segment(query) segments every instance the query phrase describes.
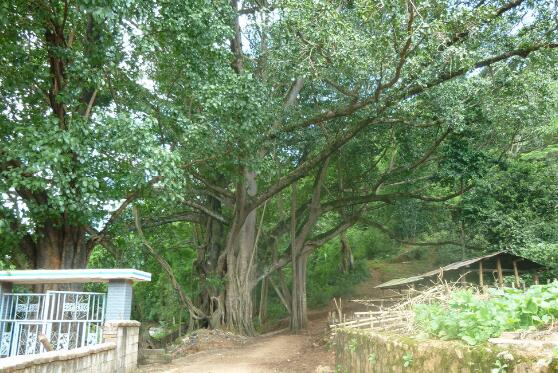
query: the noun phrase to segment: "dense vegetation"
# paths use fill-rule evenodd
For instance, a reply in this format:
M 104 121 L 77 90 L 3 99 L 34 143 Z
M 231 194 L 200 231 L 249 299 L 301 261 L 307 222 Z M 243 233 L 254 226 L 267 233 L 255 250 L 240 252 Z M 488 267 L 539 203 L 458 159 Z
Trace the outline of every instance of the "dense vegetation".
M 436 304 L 428 305 L 419 305 L 416 309 L 416 322 L 422 329 L 435 336 L 442 339 L 460 339 L 471 345 L 486 341 L 488 338 L 498 336 L 504 331 L 526 330 L 548 324 L 555 321 L 558 316 L 558 281 L 545 285 L 534 285 L 524 292 L 518 289 L 508 288 L 501 290 L 491 289 L 492 293 L 489 297 L 476 295 L 472 290 L 462 290 L 453 294 L 451 299 L 447 305 Z
M 135 314 L 139 319 L 228 328 L 244 334 L 255 334 L 257 324 L 273 316 L 288 315 L 292 330 L 306 327 L 308 305 L 318 305 L 345 291 L 367 274 L 366 260 L 388 257 L 410 247 L 437 249 L 445 262 L 483 251 L 510 249 L 549 264 L 558 263 L 558 217 L 557 32 L 555 2 L 548 0 L 444 0 L 206 1 L 112 0 L 36 1 L 11 0 L 0 3 L 0 251 L 5 256 L 1 264 L 24 268 L 136 267 L 154 273 L 153 283 L 136 286 Z

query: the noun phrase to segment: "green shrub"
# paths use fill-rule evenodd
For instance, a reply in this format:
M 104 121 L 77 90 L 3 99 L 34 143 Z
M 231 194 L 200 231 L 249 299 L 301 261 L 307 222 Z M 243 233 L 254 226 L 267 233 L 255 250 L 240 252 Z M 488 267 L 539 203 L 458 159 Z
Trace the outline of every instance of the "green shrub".
M 419 305 L 415 307 L 416 322 L 419 327 L 433 336 L 443 339 L 459 339 L 471 345 L 480 343 L 505 331 L 524 329 L 545 325 L 558 318 L 558 282 L 554 282 L 547 285 L 534 285 L 524 292 L 520 290 L 509 288 L 501 290 L 492 290 L 489 299 L 482 299 L 469 289 L 455 292 L 448 304 L 441 304 Z

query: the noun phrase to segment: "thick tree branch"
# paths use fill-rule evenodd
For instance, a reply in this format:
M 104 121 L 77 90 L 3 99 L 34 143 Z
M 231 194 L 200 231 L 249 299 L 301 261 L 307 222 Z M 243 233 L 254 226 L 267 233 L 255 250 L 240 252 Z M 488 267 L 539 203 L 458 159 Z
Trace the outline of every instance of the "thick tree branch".
M 358 99 L 358 93 L 354 92 L 351 91 L 346 89 L 342 86 L 327 78 L 322 79 L 324 82 L 332 87 L 342 94 L 349 97 L 354 99 Z
M 92 109 L 93 106 L 97 95 L 98 90 L 96 89 L 95 89 L 90 98 L 87 104 L 87 107 L 84 114 L 84 118 L 87 120 L 90 117 Z
M 541 50 L 558 48 L 558 43 L 543 43 L 508 51 L 504 53 L 487 58 L 478 62 L 473 65 L 459 69 L 451 70 L 445 73 L 425 84 L 419 86 L 415 86 L 409 89 L 401 98 L 406 99 L 421 93 L 428 89 L 432 88 L 457 77 L 465 75 L 468 72 L 477 69 L 490 66 L 494 64 L 508 59 L 512 57 L 516 57 L 527 58 L 532 53 Z
M 472 188 L 472 184 L 463 189 L 456 192 L 441 196 L 434 196 L 424 195 L 414 192 L 401 192 L 385 194 L 376 194 L 375 192 L 367 195 L 349 197 L 326 202 L 323 206 L 323 212 L 331 211 L 338 208 L 364 204 L 372 202 L 377 202 L 392 203 L 399 199 L 416 199 L 428 202 L 445 202 L 463 194 Z
M 248 209 L 250 211 L 256 208 L 291 184 L 305 176 L 315 167 L 349 141 L 361 131 L 368 126 L 383 123 L 390 123 L 389 119 L 384 120 L 368 119 L 368 118 L 360 121 L 352 128 L 346 131 L 336 139 L 328 144 L 324 149 L 313 157 L 303 162 L 288 174 L 280 178 L 271 186 L 257 197 L 250 205 Z
M 135 191 L 130 193 L 129 193 L 125 200 L 121 203 L 119 207 L 111 214 L 107 222 L 101 231 L 100 231 L 89 240 L 93 243 L 97 242 L 105 236 L 108 230 L 113 223 L 123 214 L 126 209 L 135 199 L 139 197 L 143 189 L 139 189 Z M 149 180 L 145 186 L 146 187 L 151 187 L 162 179 L 162 176 L 156 176 Z
M 311 252 L 315 249 L 323 245 L 329 241 L 333 239 L 348 229 L 356 223 L 359 218 L 359 214 L 354 215 L 349 217 L 333 228 L 314 237 L 306 242 L 304 249 L 301 255 L 307 254 Z
M 304 85 L 304 78 L 300 77 L 296 78 L 291 87 L 287 95 L 283 106 L 285 109 L 295 104 L 297 100 L 298 96 Z
M 336 226 L 329 230 L 315 236 L 304 243 L 303 249 L 298 255 L 305 255 L 311 253 L 315 248 L 319 247 L 348 229 L 358 221 L 358 215 L 354 215 L 345 219 Z M 292 257 L 289 254 L 278 259 L 258 277 L 257 282 L 272 274 L 274 272 L 281 269 L 287 265 L 292 261 Z
M 198 224 L 204 224 L 205 220 L 204 216 L 198 213 L 190 212 L 184 212 L 180 213 L 155 219 L 145 220 L 141 222 L 142 227 L 147 228 L 151 228 L 173 223 L 178 222 L 190 222 Z M 135 230 L 135 225 L 130 227 L 129 226 L 129 230 Z
M 195 306 L 189 296 L 185 292 L 174 275 L 173 269 L 163 256 L 158 253 L 149 242 L 144 235 L 141 225 L 141 221 L 138 209 L 134 207 L 133 210 L 134 218 L 137 232 L 144 245 L 155 260 L 159 263 L 171 282 L 172 285 L 179 297 L 180 303 L 189 310 L 193 318 L 198 319 L 205 319 L 208 317 L 202 311 Z
M 242 41 L 241 28 L 239 18 L 238 0 L 230 0 L 230 4 L 233 9 L 233 11 L 238 13 L 234 16 L 233 26 L 234 34 L 230 41 L 230 49 L 234 56 L 234 59 L 231 65 L 233 69 L 237 74 L 241 74 L 244 69 L 244 65 L 243 61 L 244 57 L 242 49 Z
M 452 127 L 448 127 L 441 136 L 436 139 L 432 144 L 423 154 L 423 155 L 409 166 L 407 167 L 395 167 L 394 168 L 392 164 L 380 177 L 373 189 L 377 194 L 384 183 L 390 176 L 399 172 L 410 172 L 415 170 L 429 161 L 434 153 L 440 145 L 447 137 L 452 131 Z
M 452 131 L 452 127 L 448 127 L 441 136 L 437 138 L 434 142 L 427 150 L 423 155 L 423 156 L 416 161 L 405 170 L 407 171 L 412 171 L 416 169 L 427 161 L 430 157 L 437 149 L 440 145 L 447 137 Z
M 215 219 L 224 224 L 228 224 L 228 222 L 223 216 L 216 212 L 204 206 L 194 202 L 185 200 L 187 201 L 183 201 L 184 204 L 188 206 L 192 207 L 202 212 L 212 218 Z
M 313 229 L 321 213 L 321 196 L 322 186 L 326 175 L 329 162 L 329 156 L 322 164 L 318 173 L 316 176 L 312 191 L 312 197 L 309 206 L 309 211 L 308 218 L 300 230 L 295 236 L 295 251 L 302 249 L 302 244 L 306 239 L 311 230 Z
M 503 5 L 499 8 L 490 16 L 484 19 L 480 24 L 481 26 L 489 23 L 493 21 L 505 13 L 517 7 L 526 1 L 524 0 L 514 0 L 510 2 Z M 464 40 L 470 36 L 470 30 L 466 30 L 461 32 L 457 33 L 446 43 L 439 50 L 444 50 Z M 484 4 L 485 0 L 483 0 L 477 4 L 474 8 L 478 9 Z
M 383 90 L 387 89 L 392 87 L 399 81 L 403 67 L 407 59 L 412 43 L 413 29 L 413 25 L 415 14 L 415 10 L 414 6 L 411 1 L 407 1 L 408 14 L 407 29 L 407 39 L 404 45 L 401 49 L 398 54 L 398 61 L 395 68 L 395 72 L 393 77 L 389 81 L 385 83 L 380 82 L 374 94 L 374 100 L 378 101 L 377 100 Z
M 503 61 L 515 56 L 525 58 L 531 53 L 540 50 L 558 48 L 558 43 L 547 43 L 543 44 L 538 44 L 509 51 L 481 60 L 470 66 L 459 69 L 451 70 L 424 84 L 413 86 L 399 95 L 398 100 L 391 100 L 386 103 L 390 104 L 412 97 L 434 87 L 479 68 L 487 67 L 501 61 Z M 376 102 L 376 97 L 373 95 L 363 100 L 351 104 L 339 109 L 329 110 L 324 113 L 319 114 L 309 119 L 284 127 L 284 132 L 290 132 L 299 128 L 304 128 L 313 125 L 318 125 L 336 119 L 349 116 L 362 109 Z
M 198 180 L 200 181 L 207 187 L 214 192 L 223 197 L 234 200 L 235 199 L 235 195 L 231 192 L 225 188 L 216 185 L 208 180 L 200 174 L 196 172 L 192 172 L 191 174 Z

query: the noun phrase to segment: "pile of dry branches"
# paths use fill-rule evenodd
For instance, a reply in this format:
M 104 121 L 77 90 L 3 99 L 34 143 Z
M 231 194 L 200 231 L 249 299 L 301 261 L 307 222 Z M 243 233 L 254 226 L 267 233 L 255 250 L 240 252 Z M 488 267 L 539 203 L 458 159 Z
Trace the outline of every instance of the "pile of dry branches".
M 422 290 L 409 289 L 408 291 L 401 295 L 399 299 L 389 298 L 389 306 L 384 306 L 385 302 L 378 305 L 378 299 L 369 300 L 363 299 L 353 301 L 367 306 L 370 310 L 362 312 L 354 312 L 352 316 L 344 315 L 340 307 L 341 303 L 335 303 L 337 307 L 337 312 L 330 315 L 330 327 L 334 333 L 336 328 L 357 328 L 374 330 L 379 331 L 388 331 L 410 333 L 415 332 L 415 324 L 414 320 L 415 314 L 414 309 L 416 305 L 438 303 L 444 304 L 448 303 L 451 297 L 452 293 L 458 289 L 463 289 L 463 283 L 439 283 Z M 480 289 L 475 289 L 476 292 L 480 293 Z

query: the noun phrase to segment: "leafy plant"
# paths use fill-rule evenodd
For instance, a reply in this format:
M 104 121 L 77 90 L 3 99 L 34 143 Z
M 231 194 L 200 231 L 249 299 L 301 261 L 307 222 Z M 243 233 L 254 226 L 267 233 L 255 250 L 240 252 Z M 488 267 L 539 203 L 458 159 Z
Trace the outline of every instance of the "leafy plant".
M 406 368 L 408 368 L 412 366 L 413 362 L 413 356 L 411 352 L 406 352 L 403 356 L 403 366 Z
M 491 370 L 491 373 L 506 373 L 506 367 L 507 369 L 508 365 L 499 360 L 496 360 L 495 365 Z
M 424 330 L 436 337 L 447 340 L 452 339 L 459 339 L 471 345 L 480 343 L 505 331 L 538 327 L 550 323 L 558 317 L 558 281 L 545 285 L 534 285 L 524 292 L 520 290 L 509 288 L 493 291 L 489 299 L 481 299 L 470 290 L 464 290 L 454 293 L 447 305 L 438 304 L 420 305 L 415 308 L 417 325 Z
M 352 338 L 349 342 L 348 346 L 347 344 L 347 349 L 352 353 L 354 353 L 356 350 L 357 346 L 357 342 L 356 338 Z
M 344 369 L 339 363 L 336 367 L 335 372 L 338 373 L 346 373 L 346 369 Z

